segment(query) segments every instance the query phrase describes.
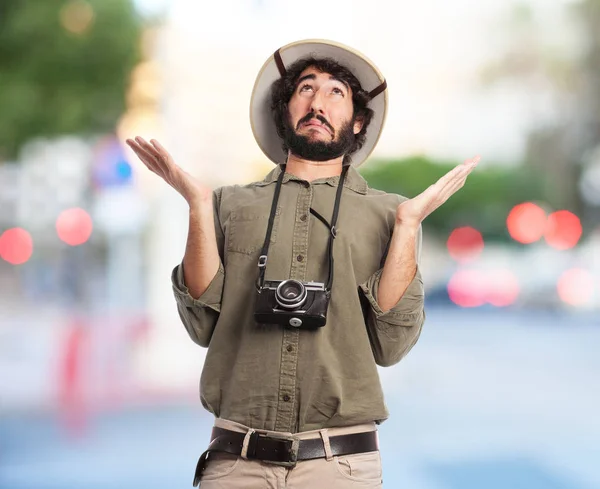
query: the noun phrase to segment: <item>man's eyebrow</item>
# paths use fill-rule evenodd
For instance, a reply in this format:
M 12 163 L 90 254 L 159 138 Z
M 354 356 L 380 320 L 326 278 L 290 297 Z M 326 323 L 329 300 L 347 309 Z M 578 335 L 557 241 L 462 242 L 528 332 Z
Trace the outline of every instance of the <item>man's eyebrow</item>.
M 349 90 L 350 88 L 349 84 L 344 80 L 340 78 L 333 75 L 330 75 L 330 79 L 333 80 L 337 81 L 341 83 Z
M 297 87 L 304 81 L 309 79 L 311 80 L 315 80 L 316 78 L 316 74 L 312 73 L 313 74 L 308 74 L 302 77 L 297 81 L 296 86 Z M 345 86 L 348 91 L 350 88 L 349 84 L 344 80 L 340 78 L 333 75 L 330 75 L 330 80 L 334 80 L 339 82 Z
M 297 81 L 296 86 L 300 85 L 302 82 L 308 79 L 314 80 L 315 78 L 316 80 L 316 76 L 313 72 L 313 74 L 308 74 L 302 77 Z

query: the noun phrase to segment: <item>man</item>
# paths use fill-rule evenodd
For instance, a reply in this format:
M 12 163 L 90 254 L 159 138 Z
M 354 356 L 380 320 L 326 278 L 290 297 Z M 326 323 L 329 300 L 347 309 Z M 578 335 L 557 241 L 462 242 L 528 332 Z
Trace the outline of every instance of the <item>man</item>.
M 285 45 L 269 58 L 258 75 L 251 100 L 251 125 L 259 146 L 278 166 L 258 183 L 222 187 L 214 191 L 179 168 L 158 141 L 127 140 L 142 161 L 181 194 L 190 206 L 189 233 L 183 262 L 172 273 L 173 288 L 181 319 L 193 341 L 208 349 L 201 380 L 201 404 L 216 417 L 210 445 L 199 460 L 194 482 L 205 488 L 303 488 L 382 487 L 382 474 L 377 442 L 377 425 L 388 417 L 376 367 L 396 364 L 416 343 L 424 321 L 423 286 L 419 269 L 421 222 L 463 185 L 478 159 L 465 161 L 413 200 L 371 189 L 356 170 L 372 151 L 383 127 L 387 105 L 386 80 L 368 59 L 348 47 L 328 41 L 310 40 Z

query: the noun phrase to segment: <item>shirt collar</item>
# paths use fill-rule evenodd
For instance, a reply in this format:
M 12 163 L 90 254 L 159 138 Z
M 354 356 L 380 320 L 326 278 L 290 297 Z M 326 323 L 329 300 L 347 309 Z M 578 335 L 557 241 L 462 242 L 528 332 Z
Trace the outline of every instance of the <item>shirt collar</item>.
M 367 193 L 368 186 L 366 181 L 355 168 L 351 166 L 348 171 L 343 186 L 357 193 L 364 195 Z M 267 174 L 263 181 L 255 183 L 259 186 L 265 186 L 276 182 L 281 172 L 282 166 L 277 164 L 276 167 Z M 330 177 L 317 179 L 310 182 L 314 185 L 323 184 L 327 184 L 333 187 L 337 187 L 340 177 L 339 175 Z M 302 179 L 289 173 L 285 173 L 283 180 L 283 184 L 291 180 L 294 181 L 306 182 Z

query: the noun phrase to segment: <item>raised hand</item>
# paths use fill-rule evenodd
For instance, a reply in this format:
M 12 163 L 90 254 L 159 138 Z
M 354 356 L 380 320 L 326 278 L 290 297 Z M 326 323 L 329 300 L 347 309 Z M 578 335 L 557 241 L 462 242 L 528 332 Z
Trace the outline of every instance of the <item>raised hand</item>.
M 480 157 L 476 157 L 465 160 L 465 162 L 457 166 L 420 194 L 413 198 L 403 202 L 397 207 L 396 223 L 400 225 L 407 226 L 418 227 L 424 219 L 444 203 L 463 186 L 468 176 L 478 164 Z
M 174 161 L 172 157 L 162 145 L 157 140 L 151 139 L 149 143 L 139 136 L 134 139 L 126 139 L 127 143 L 147 168 L 159 176 L 179 193 L 183 196 L 190 206 L 201 204 L 211 201 L 212 197 L 212 189 L 201 182 L 178 166 Z

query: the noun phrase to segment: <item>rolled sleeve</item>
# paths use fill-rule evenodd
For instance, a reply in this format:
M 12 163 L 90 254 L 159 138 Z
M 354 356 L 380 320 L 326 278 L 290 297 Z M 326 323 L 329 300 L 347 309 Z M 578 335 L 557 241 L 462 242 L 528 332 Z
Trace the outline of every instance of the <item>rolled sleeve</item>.
M 415 319 L 418 319 L 423 312 L 424 300 L 424 291 L 423 282 L 418 264 L 415 276 L 398 302 L 389 310 L 385 312 L 380 308 L 377 299 L 379 283 L 383 269 L 378 270 L 363 284 L 360 287 L 369 303 L 372 312 L 375 319 L 389 324 L 401 326 L 411 326 Z
M 415 276 L 398 302 L 390 310 L 383 312 L 377 301 L 378 287 L 383 269 L 378 270 L 364 283 L 359 286 L 367 303 L 365 318 L 373 352 L 377 364 L 381 366 L 389 366 L 398 363 L 412 348 L 418 339 L 425 319 L 424 304 L 424 287 L 418 264 Z
M 208 347 L 212 334 L 220 313 L 225 273 L 222 263 L 219 264 L 219 269 L 203 294 L 196 299 L 191 296 L 184 282 L 183 263 L 181 263 L 174 268 L 171 276 L 172 286 L 180 317 L 186 329 L 192 340 L 201 346 Z

